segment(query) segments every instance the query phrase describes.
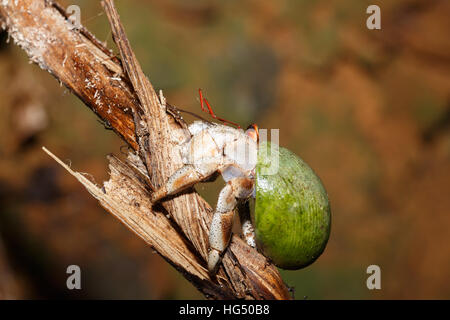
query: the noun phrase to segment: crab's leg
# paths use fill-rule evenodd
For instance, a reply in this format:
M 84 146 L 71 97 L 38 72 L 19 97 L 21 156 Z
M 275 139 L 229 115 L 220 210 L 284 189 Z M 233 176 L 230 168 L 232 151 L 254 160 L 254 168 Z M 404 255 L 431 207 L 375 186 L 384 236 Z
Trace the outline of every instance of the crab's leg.
M 221 191 L 218 200 L 215 212 L 212 219 L 209 235 L 209 241 L 210 249 L 208 259 L 208 268 L 211 273 L 215 273 L 216 268 L 221 258 L 221 254 L 223 253 L 227 246 L 231 236 L 231 233 L 234 211 L 239 199 L 246 199 L 251 195 L 253 188 L 253 183 L 251 179 L 243 177 L 231 179 Z
M 211 172 L 203 173 L 198 172 L 193 165 L 185 165 L 177 171 L 171 176 L 169 178 L 167 182 L 153 193 L 151 197 L 152 204 L 158 201 L 167 196 L 172 195 L 178 193 L 211 176 L 216 170 L 212 170 Z
M 239 216 L 241 224 L 242 232 L 243 235 L 248 245 L 254 248 L 256 247 L 256 242 L 254 228 L 251 221 L 250 210 L 249 202 L 248 201 L 244 201 L 239 203 L 238 208 Z

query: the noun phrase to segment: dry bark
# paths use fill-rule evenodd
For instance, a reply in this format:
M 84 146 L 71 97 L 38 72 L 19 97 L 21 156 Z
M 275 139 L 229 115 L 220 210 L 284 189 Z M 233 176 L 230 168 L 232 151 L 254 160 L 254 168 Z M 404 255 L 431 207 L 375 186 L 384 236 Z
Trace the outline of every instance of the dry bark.
M 0 19 L 2 27 L 8 30 L 10 36 L 28 55 L 31 60 L 49 72 L 74 93 L 124 140 L 128 143 L 132 150 L 127 161 L 123 162 L 113 156 L 109 157 L 111 175 L 101 188 L 79 173 L 75 172 L 58 160 L 71 174 L 75 176 L 100 203 L 106 209 L 144 240 L 199 289 L 209 299 L 290 299 L 290 295 L 276 267 L 268 262 L 266 258 L 248 245 L 240 238 L 234 234 L 216 278 L 211 278 L 206 269 L 209 224 L 212 217 L 212 208 L 193 190 L 172 198 L 155 207 L 151 206 L 149 199 L 152 189 L 160 186 L 182 163 L 177 148 L 178 143 L 187 136 L 186 125 L 174 112 L 168 112 L 163 96 L 158 97 L 149 81 L 144 75 L 131 49 L 113 4 L 111 0 L 104 1 L 103 5 L 110 21 L 114 37 L 121 54 L 121 59 L 117 58 L 85 28 L 74 29 L 62 8 L 54 2 L 42 0 L 0 1 Z

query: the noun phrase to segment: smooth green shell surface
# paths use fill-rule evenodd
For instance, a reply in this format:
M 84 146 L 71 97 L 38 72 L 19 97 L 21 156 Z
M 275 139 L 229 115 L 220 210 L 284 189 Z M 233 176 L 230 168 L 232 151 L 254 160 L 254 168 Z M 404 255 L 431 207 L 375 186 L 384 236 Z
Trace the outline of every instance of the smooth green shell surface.
M 307 266 L 316 260 L 323 251 L 329 238 L 331 223 L 331 213 L 327 194 L 319 178 L 305 162 L 289 150 L 275 145 L 272 151 L 270 142 L 264 142 L 259 145 L 256 169 L 255 233 L 258 246 L 278 267 L 285 269 L 297 269 Z M 279 157 L 278 173 L 269 175 L 265 174 L 273 162 L 274 157 Z

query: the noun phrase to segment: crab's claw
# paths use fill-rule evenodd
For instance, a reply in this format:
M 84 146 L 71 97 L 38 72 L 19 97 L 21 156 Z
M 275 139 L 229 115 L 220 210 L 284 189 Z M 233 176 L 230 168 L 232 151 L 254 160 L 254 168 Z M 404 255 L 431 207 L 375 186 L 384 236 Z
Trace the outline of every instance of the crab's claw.
M 211 248 L 211 249 L 208 256 L 208 269 L 211 274 L 215 274 L 219 265 L 219 263 L 221 259 L 220 252 L 215 249 Z

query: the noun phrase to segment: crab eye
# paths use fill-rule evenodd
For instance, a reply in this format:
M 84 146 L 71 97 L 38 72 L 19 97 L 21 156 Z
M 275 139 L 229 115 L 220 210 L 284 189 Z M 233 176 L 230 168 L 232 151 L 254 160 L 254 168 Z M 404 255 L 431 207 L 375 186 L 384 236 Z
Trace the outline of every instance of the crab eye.
M 258 126 L 256 124 L 252 124 L 247 127 L 246 134 L 250 137 L 256 142 L 259 142 L 259 135 Z

